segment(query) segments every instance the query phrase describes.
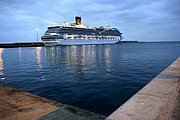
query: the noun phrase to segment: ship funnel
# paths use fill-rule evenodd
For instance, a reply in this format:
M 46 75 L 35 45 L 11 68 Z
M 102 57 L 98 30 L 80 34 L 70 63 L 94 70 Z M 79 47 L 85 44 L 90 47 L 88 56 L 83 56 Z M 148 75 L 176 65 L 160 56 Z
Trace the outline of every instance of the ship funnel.
M 81 25 L 81 17 L 76 16 L 75 19 L 76 25 Z

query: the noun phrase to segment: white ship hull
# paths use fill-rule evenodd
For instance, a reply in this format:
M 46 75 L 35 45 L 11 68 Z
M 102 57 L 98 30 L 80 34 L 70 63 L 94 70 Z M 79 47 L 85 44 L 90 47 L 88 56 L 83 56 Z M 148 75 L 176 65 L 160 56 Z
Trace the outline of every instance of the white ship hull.
M 120 41 L 122 39 L 54 39 L 56 40 L 51 41 L 53 40 L 49 41 L 44 41 L 45 46 L 49 46 L 64 45 L 90 45 L 95 44 L 93 45 L 100 44 L 114 44 Z

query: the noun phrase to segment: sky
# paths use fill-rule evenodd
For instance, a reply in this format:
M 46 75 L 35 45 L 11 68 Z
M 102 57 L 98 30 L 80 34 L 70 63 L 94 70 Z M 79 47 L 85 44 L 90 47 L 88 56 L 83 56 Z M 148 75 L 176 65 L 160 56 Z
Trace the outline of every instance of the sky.
M 37 41 L 37 31 L 38 33 L 38 41 L 41 41 L 40 37 L 46 30 L 48 26 L 60 24 L 64 22 L 68 22 L 73 23 L 75 16 L 81 16 L 83 24 L 92 26 L 96 27 L 108 24 L 112 27 L 118 28 L 123 34 L 124 40 L 132 40 L 153 42 L 156 41 L 180 41 L 180 0 L 0 0 L 0 43 L 19 42 L 24 42 Z

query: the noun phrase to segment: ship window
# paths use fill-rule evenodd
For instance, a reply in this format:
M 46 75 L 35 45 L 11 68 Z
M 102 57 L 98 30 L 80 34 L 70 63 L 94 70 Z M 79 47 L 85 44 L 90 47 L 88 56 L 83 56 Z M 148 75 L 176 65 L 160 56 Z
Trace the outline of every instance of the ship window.
M 63 36 L 58 36 L 59 39 L 63 39 Z
M 51 28 L 47 30 L 46 33 L 55 33 L 59 32 L 60 29 L 58 28 Z

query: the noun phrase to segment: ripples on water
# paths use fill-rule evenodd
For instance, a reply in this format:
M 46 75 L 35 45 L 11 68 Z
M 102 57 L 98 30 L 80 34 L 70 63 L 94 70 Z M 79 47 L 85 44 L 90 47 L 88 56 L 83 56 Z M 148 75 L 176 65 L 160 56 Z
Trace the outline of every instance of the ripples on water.
M 175 42 L 173 43 L 136 43 L 126 44 L 104 45 L 69 46 L 46 47 L 26 48 L 0 48 L 0 83 L 13 87 L 37 94 L 41 96 L 67 104 L 69 104 L 88 110 L 102 114 L 107 116 L 121 105 L 146 84 L 180 55 L 180 42 Z

